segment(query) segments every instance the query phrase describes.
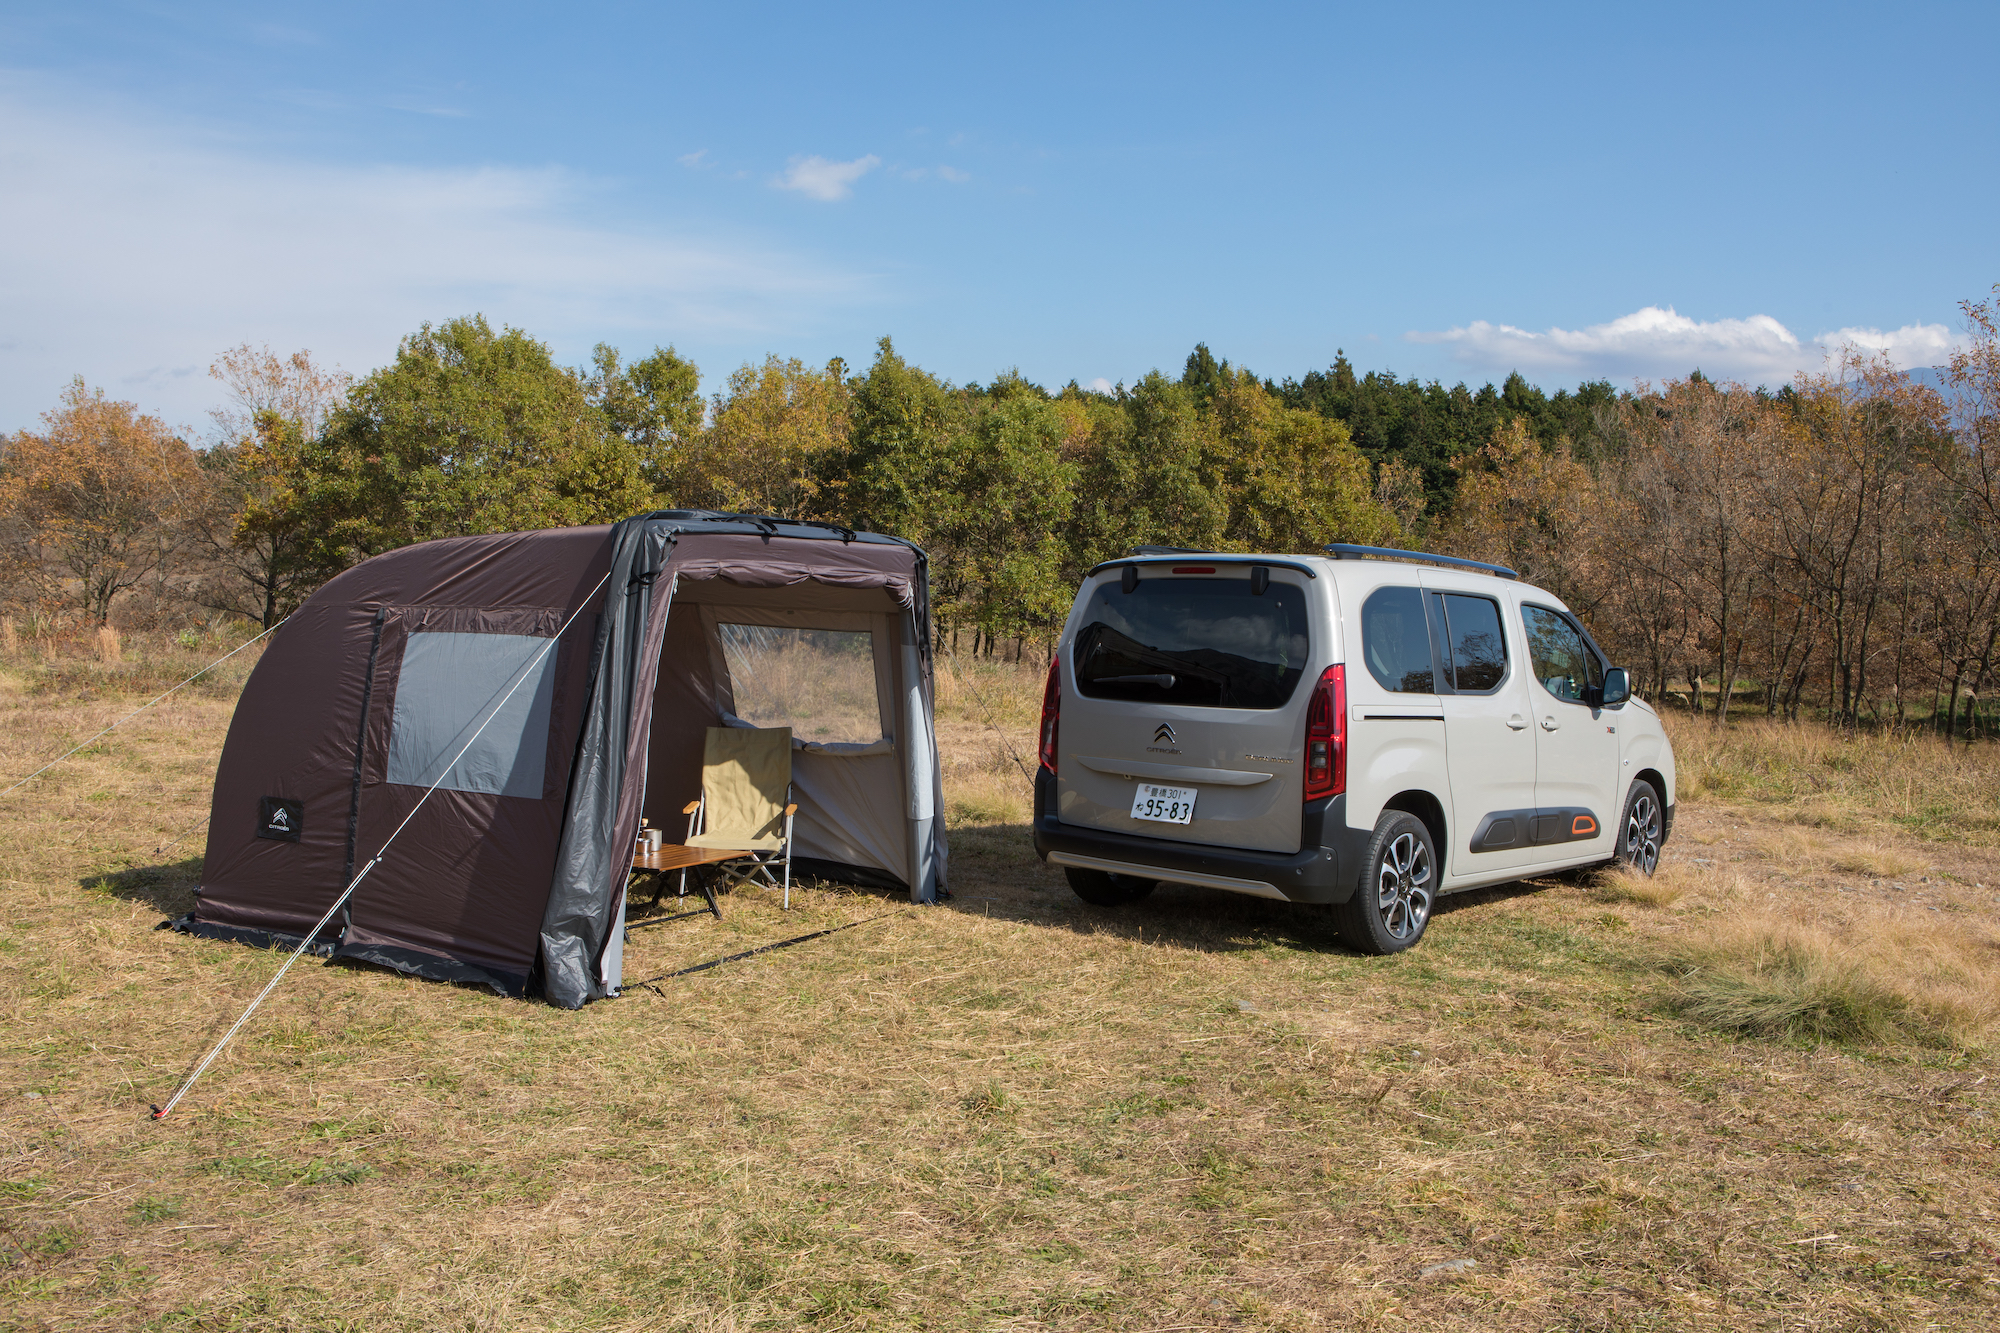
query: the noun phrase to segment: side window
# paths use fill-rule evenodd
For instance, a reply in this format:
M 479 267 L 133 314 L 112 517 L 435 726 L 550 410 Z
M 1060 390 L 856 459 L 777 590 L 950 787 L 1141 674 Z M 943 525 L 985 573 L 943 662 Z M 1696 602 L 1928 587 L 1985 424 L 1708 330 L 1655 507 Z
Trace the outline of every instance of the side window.
M 1506 677 L 1507 659 L 1499 607 L 1492 599 L 1478 596 L 1447 594 L 1442 597 L 1446 616 L 1449 665 L 1455 687 L 1460 692 L 1476 693 L 1496 689 Z
M 1524 606 L 1523 615 L 1534 674 L 1544 687 L 1557 698 L 1572 702 L 1584 702 L 1584 689 L 1602 686 L 1602 667 L 1577 628 L 1560 613 L 1542 607 Z
M 759 728 L 790 727 L 798 740 L 828 743 L 871 743 L 887 738 L 877 697 L 873 635 L 867 631 L 784 628 L 723 622 L 716 625 L 728 668 L 734 711 L 739 718 Z
M 1382 587 L 1370 595 L 1364 603 L 1361 617 L 1363 657 L 1372 676 L 1385 688 L 1395 692 L 1434 693 L 1435 688 L 1430 638 L 1420 590 L 1412 587 Z
M 407 638 L 396 689 L 385 775 L 387 783 L 424 787 L 435 783 L 444 790 L 541 800 L 543 795 L 547 745 L 556 679 L 557 653 L 544 637 L 490 633 L 413 632 Z

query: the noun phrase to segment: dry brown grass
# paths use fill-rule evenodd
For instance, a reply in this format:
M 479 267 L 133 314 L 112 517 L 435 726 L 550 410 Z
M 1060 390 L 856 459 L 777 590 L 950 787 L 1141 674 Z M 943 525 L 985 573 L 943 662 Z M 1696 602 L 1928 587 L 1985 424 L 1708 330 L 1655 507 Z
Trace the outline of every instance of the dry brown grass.
M 1976 1051 L 1988 1049 L 2000 1024 L 2000 940 L 1982 928 L 1967 929 L 1964 923 L 1915 919 L 1906 913 L 1874 912 L 1836 924 L 1768 910 L 1754 910 L 1713 923 L 1698 935 L 1679 940 L 1665 955 L 1675 979 L 1671 999 L 1676 1010 L 1718 1030 L 1813 1041 L 1891 1043 L 1900 1041 Z
M 1837 869 L 1849 835 L 1829 831 L 1810 866 L 1766 845 L 1802 830 L 1786 800 L 1686 798 L 1657 889 L 1608 877 L 1523 885 L 1447 901 L 1419 950 L 1387 960 L 1349 954 L 1314 911 L 1171 886 L 1124 914 L 1087 910 L 1027 850 L 1022 823 L 1040 684 L 979 666 L 940 683 L 956 900 L 932 910 L 816 887 L 785 917 L 769 897 L 731 896 L 725 915 L 635 931 L 627 965 L 640 976 L 887 911 L 888 920 L 570 1013 L 365 970 L 303 966 L 173 1120 L 144 1115 L 276 966 L 272 955 L 150 931 L 187 900 L 196 864 L 150 851 L 164 828 L 199 815 L 228 700 L 200 695 L 83 755 L 31 800 L 0 804 L 9 845 L 0 895 L 0 1327 L 230 1329 L 1570 1329 L 1991 1328 L 2000 1309 L 2000 1174 L 1993 1061 L 1972 1037 L 1993 973 L 1995 859 L 1855 809 L 1856 844 L 1931 860 L 1903 886 Z M 1686 959 L 1735 967 L 1777 938 L 1920 982 L 1940 1018 L 1837 1040 L 1728 1031 L 1680 1006 Z M 0 766 L 16 772 L 115 711 L 102 702 L 53 702 L 16 682 L 0 686 Z
M 2000 745 L 1947 746 L 1929 732 L 1859 732 L 1847 734 L 1815 724 L 1787 725 L 1759 718 L 1738 721 L 1719 731 L 1706 721 L 1672 712 L 1665 717 L 1676 751 L 1679 795 L 1688 801 L 1754 802 L 1804 826 L 1846 832 L 1877 831 L 1914 835 L 1925 840 L 2000 846 Z
M 1592 896 L 1598 901 L 1608 903 L 1626 903 L 1655 908 L 1669 907 L 1685 896 L 1689 888 L 1687 872 L 1681 867 L 1669 862 L 1649 877 L 1625 867 L 1610 868 L 1599 872 L 1591 882 Z

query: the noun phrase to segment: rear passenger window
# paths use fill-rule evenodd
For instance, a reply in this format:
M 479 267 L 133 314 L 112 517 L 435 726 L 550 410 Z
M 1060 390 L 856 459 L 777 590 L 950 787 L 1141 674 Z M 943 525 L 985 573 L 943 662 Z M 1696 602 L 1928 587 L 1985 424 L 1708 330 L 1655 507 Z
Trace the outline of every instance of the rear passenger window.
M 1449 670 L 1457 691 L 1474 693 L 1489 691 L 1499 687 L 1506 674 L 1506 653 L 1499 609 L 1495 602 L 1484 597 L 1446 593 L 1442 598 L 1447 628 Z
M 1404 587 L 1382 587 L 1368 596 L 1362 611 L 1362 643 L 1364 660 L 1372 676 L 1385 688 L 1396 692 L 1435 693 L 1431 646 L 1420 589 Z

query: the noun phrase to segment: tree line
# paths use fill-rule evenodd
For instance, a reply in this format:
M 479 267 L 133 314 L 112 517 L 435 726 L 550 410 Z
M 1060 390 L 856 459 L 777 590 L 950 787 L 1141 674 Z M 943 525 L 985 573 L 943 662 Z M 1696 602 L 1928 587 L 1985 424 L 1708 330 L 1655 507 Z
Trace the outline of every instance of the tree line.
M 1517 375 L 1477 390 L 1353 370 L 1343 353 L 1329 369 L 1274 382 L 1196 346 L 1177 377 L 1157 371 L 1105 393 L 1071 383 L 1053 392 L 1013 372 L 959 386 L 908 363 L 884 337 L 865 371 L 774 357 L 739 368 L 705 398 L 698 369 L 669 346 L 634 361 L 601 344 L 586 367 L 560 366 L 542 342 L 474 315 L 424 327 L 401 342 L 394 361 L 358 379 L 246 344 L 212 367 L 225 401 L 205 442 L 75 381 L 39 429 L 0 439 L 0 602 L 36 636 L 103 622 L 164 623 L 200 610 L 272 625 L 341 568 L 395 546 L 446 536 L 603 522 L 655 508 L 699 508 L 820 519 L 909 537 L 930 552 L 939 632 L 979 650 L 1051 639 L 1085 570 L 1142 542 L 1220 550 L 1314 551 L 1329 540 L 1439 550 L 1508 564 L 1567 599 L 1643 689 L 1722 720 L 1747 697 L 1773 716 L 1823 712 L 1841 721 L 1929 722 L 1960 735 L 1981 726 L 2000 630 L 2000 511 L 1991 451 L 2000 411 L 2000 342 L 1994 300 L 1964 304 L 1970 339 L 1937 388 L 1855 355 L 1773 392 L 1702 377 L 1618 390 L 1601 380 L 1547 395 Z

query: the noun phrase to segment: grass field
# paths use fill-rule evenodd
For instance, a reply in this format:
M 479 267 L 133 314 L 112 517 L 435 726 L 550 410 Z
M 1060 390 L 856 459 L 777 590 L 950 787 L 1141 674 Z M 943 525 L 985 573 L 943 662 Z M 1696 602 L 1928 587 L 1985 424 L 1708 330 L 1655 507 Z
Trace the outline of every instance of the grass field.
M 785 916 L 773 900 L 737 893 L 720 921 L 697 918 L 633 932 L 627 975 L 646 976 L 818 928 L 881 917 L 849 931 L 571 1012 L 371 971 L 303 964 L 171 1120 L 146 1115 L 272 972 L 277 956 L 152 930 L 190 902 L 209 778 L 241 673 L 219 672 L 0 805 L 0 1328 L 216 1329 L 1984 1329 L 2000 1324 L 2000 752 L 1742 724 L 1723 735 L 1676 723 L 1683 800 L 1660 877 L 1535 881 L 1446 901 L 1419 950 L 1386 960 L 1351 954 L 1316 911 L 1173 886 L 1123 913 L 1087 909 L 1033 856 L 1025 831 L 1038 676 L 966 665 L 941 678 L 940 723 L 952 828 L 952 903 L 922 910 L 875 895 L 809 888 Z M 172 670 L 133 652 L 117 667 L 0 671 L 0 770 L 8 782 L 132 707 L 131 688 Z

